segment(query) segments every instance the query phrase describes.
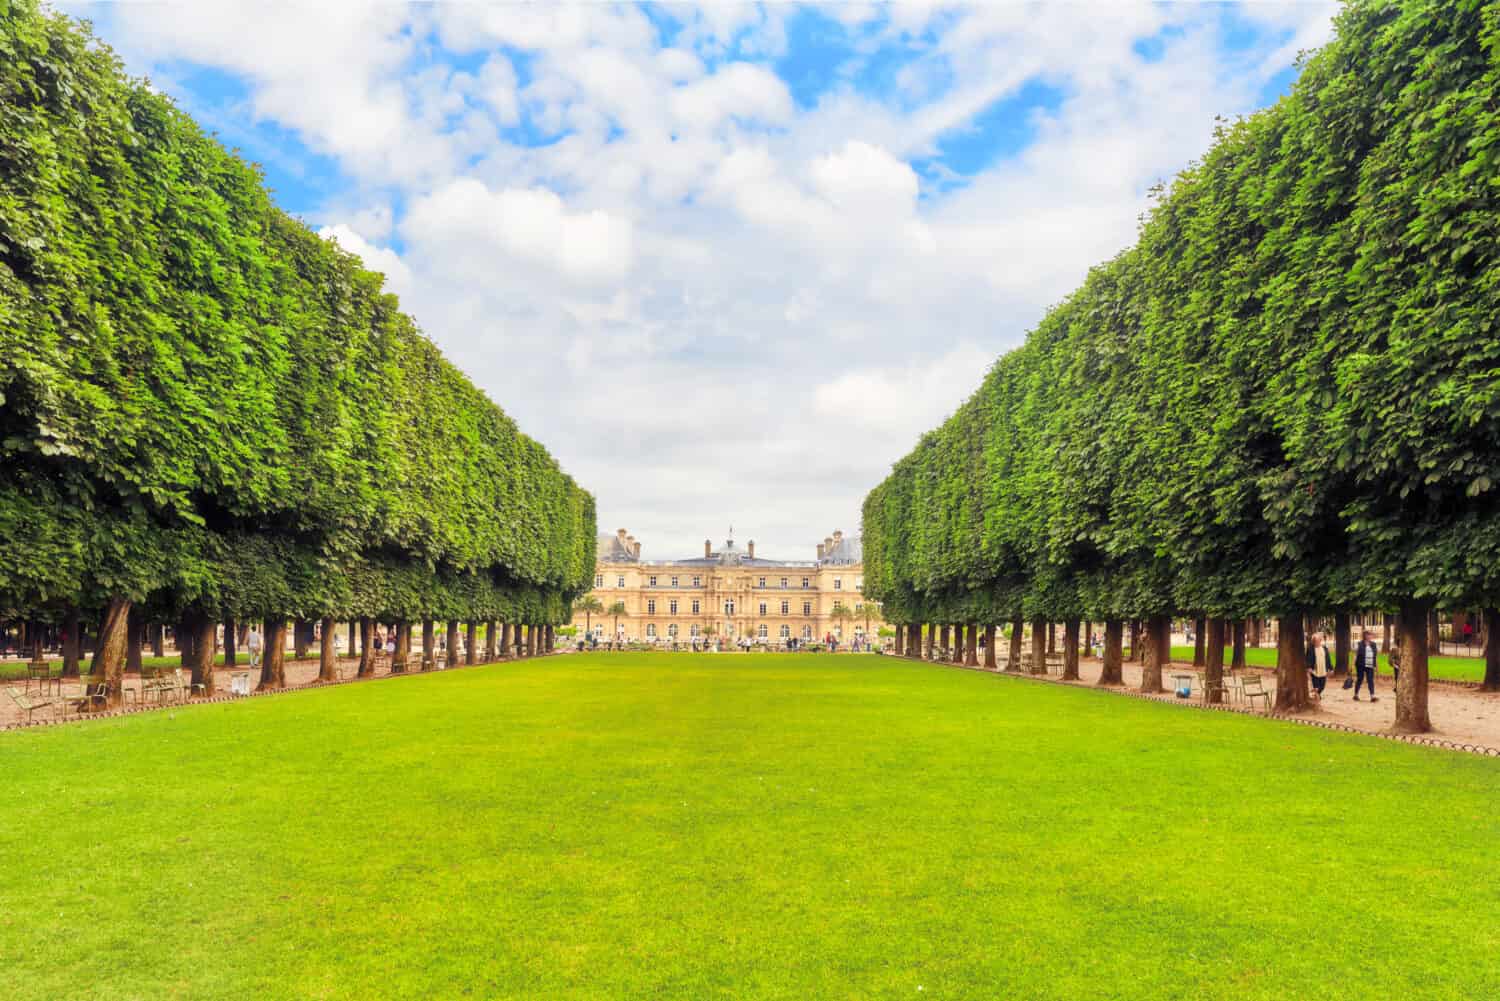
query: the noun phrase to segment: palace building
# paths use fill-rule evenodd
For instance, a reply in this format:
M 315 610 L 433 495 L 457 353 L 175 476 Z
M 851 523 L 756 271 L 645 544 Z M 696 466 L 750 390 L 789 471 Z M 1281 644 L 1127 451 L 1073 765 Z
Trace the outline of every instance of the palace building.
M 802 642 L 819 641 L 831 635 L 845 643 L 868 634 L 872 640 L 881 624 L 877 604 L 864 605 L 861 541 L 836 531 L 817 546 L 815 560 L 791 561 L 757 557 L 753 539 L 741 550 L 731 537 L 717 552 L 706 539 L 702 557 L 652 561 L 641 558 L 641 543 L 621 528 L 615 535 L 600 535 L 593 592 L 606 611 L 622 601 L 625 614 L 576 613 L 572 623 L 582 636 L 587 627 L 603 642 L 613 637 L 662 645 L 714 636 L 731 643 L 747 637 L 759 645 L 784 646 L 794 639 Z M 839 606 L 854 614 L 848 618 L 837 613 Z

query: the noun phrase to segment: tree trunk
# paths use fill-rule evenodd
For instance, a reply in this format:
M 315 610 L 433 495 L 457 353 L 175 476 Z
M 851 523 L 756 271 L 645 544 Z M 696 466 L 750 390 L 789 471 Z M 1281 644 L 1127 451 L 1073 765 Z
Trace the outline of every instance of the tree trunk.
M 1129 653 L 1128 660 L 1134 662 L 1142 659 L 1141 641 L 1142 637 L 1142 629 L 1140 620 L 1132 619 L 1129 624 Z
M 293 659 L 299 661 L 307 658 L 308 644 L 307 627 L 311 624 L 297 618 L 293 624 L 293 642 L 294 648 Z
M 450 668 L 457 666 L 457 660 L 460 643 L 460 633 L 457 619 L 450 619 L 446 624 L 446 633 L 445 637 L 446 647 L 446 666 Z
M 928 660 L 932 659 L 935 643 L 935 628 L 930 624 L 918 624 L 918 636 L 925 641 L 920 643 L 917 656 L 922 659 Z
M 1056 623 L 1048 622 L 1046 626 L 1047 635 L 1046 648 L 1046 654 L 1053 657 L 1056 653 Z
M 996 645 L 996 630 L 994 624 L 988 624 L 984 627 L 985 645 L 985 654 L 984 667 L 989 670 L 995 670 L 997 666 Z
M 527 629 L 527 637 L 528 657 L 536 657 L 540 651 L 540 642 L 539 627 L 533 623 L 529 623 Z
M 164 625 L 160 623 L 155 623 L 150 626 L 151 642 L 153 656 L 160 658 L 165 656 L 164 651 Z
M 1069 618 L 1064 623 L 1063 646 L 1063 669 L 1062 678 L 1066 681 L 1075 681 L 1079 679 L 1080 620 L 1076 618 Z
M 179 656 L 180 666 L 191 669 L 194 662 L 193 646 L 195 637 L 192 627 L 187 619 L 183 618 L 176 624 L 174 637 Z
M 125 670 L 139 675 L 143 668 L 143 651 L 145 636 L 145 624 L 138 606 L 132 605 L 127 617 L 127 648 Z
M 355 619 L 351 619 L 348 624 L 348 628 L 349 648 L 348 653 L 351 658 L 359 655 L 359 649 L 358 639 L 361 633 L 359 620 Z
M 1400 614 L 1401 645 L 1401 667 L 1396 689 L 1396 705 L 1394 730 L 1406 733 L 1424 733 L 1432 730 L 1428 708 L 1428 667 L 1429 645 L 1435 613 L 1428 602 L 1413 600 L 1403 603 Z
M 62 652 L 62 676 L 66 678 L 80 678 L 82 646 L 80 634 L 80 616 L 77 608 L 70 605 L 66 610 L 63 625 Z
M 1139 691 L 1153 693 L 1162 691 L 1162 681 L 1163 673 L 1170 665 L 1170 640 L 1171 620 L 1168 616 L 1157 614 L 1148 617 L 1145 623 L 1144 635 L 1142 679 Z
M 1350 641 L 1351 622 L 1349 613 L 1345 611 L 1337 611 L 1334 617 L 1335 642 L 1334 647 L 1334 668 L 1333 672 L 1335 676 L 1343 677 L 1348 675 L 1351 656 Z
M 235 620 L 231 617 L 226 617 L 223 624 L 224 641 L 223 645 L 224 653 L 224 665 L 231 670 L 235 665 L 237 657 L 237 648 L 236 625 Z
M 513 651 L 515 644 L 514 624 L 507 622 L 502 622 L 500 626 L 501 631 L 500 654 L 502 658 L 509 659 L 514 656 Z
M 1258 615 L 1249 620 L 1250 638 L 1250 645 L 1259 649 L 1263 644 L 1263 621 Z
M 276 615 L 266 618 L 263 645 L 262 667 L 258 690 L 279 689 L 285 687 L 285 674 L 284 669 L 287 626 L 287 620 L 284 616 Z
M 894 648 L 894 655 L 899 656 L 904 656 L 906 628 L 904 624 L 898 623 L 895 625 Z
M 203 691 L 206 696 L 215 695 L 214 673 L 217 624 L 214 618 L 206 614 L 198 613 L 191 618 L 192 645 L 191 685 L 204 685 Z
M 1024 621 L 1019 618 L 1014 618 L 1011 624 L 1011 634 L 1009 644 L 1008 662 L 1005 671 L 1009 673 L 1020 673 L 1022 654 L 1024 626 Z
M 90 667 L 90 683 L 104 683 L 107 687 L 107 705 L 113 707 L 121 703 L 123 687 L 123 671 L 128 642 L 129 613 L 132 603 L 126 598 L 111 597 L 105 605 L 98 634 L 98 639 Z M 40 638 L 39 634 L 36 639 L 39 644 Z
M 940 628 L 938 644 L 939 652 L 939 657 L 946 658 L 951 647 L 950 632 L 950 626 L 944 623 Z
M 321 621 L 321 638 L 319 646 L 319 669 L 318 680 L 322 682 L 331 682 L 337 680 L 336 662 L 336 645 L 335 640 L 336 622 L 332 617 L 324 616 Z
M 1310 700 L 1302 618 L 1298 615 L 1287 615 L 1278 619 L 1278 635 L 1275 709 L 1285 712 L 1302 712 L 1309 708 Z
M 1123 685 L 1123 640 L 1124 622 L 1118 619 L 1106 619 L 1104 625 L 1104 639 L 1101 662 L 1101 674 L 1098 684 L 1102 686 L 1116 686 Z
M 436 644 L 434 619 L 424 618 L 422 625 L 422 637 L 423 650 L 421 664 L 421 670 L 426 671 L 431 670 L 435 665 L 435 648 Z
M 466 637 L 466 647 L 465 664 L 474 665 L 478 663 L 478 625 L 477 620 L 472 619 L 467 622 Z
M 964 661 L 966 638 L 964 625 L 956 623 L 953 627 L 953 638 L 950 658 L 953 663 L 961 665 Z
M 970 624 L 966 627 L 965 636 L 965 665 L 971 667 L 979 667 L 978 650 L 978 638 L 979 628 L 977 624 Z
M 357 672 L 357 677 L 372 677 L 375 671 L 374 630 L 374 623 L 371 617 L 362 617 L 359 621 L 360 655 Z
M 1237 670 L 1245 668 L 1247 664 L 1246 653 L 1246 620 L 1238 619 L 1233 622 L 1232 633 L 1233 651 L 1231 663 L 1232 668 Z
M 1439 611 L 1433 607 L 1427 614 L 1427 646 L 1429 655 L 1438 655 L 1441 651 L 1440 620 Z
M 1032 655 L 1029 673 L 1033 675 L 1041 675 L 1046 673 L 1047 634 L 1047 623 L 1039 618 L 1032 621 Z
M 399 619 L 394 623 L 395 637 L 395 649 L 391 659 L 391 673 L 405 673 L 407 669 L 407 645 L 409 637 L 409 622 L 404 619 Z
M 1500 691 L 1500 634 L 1500 609 L 1488 607 L 1482 610 L 1482 628 L 1484 644 L 1485 671 L 1481 691 Z
M 1392 623 L 1392 616 L 1388 613 L 1382 613 L 1382 644 L 1381 649 L 1388 654 L 1392 647 L 1393 634 Z
M 1208 620 L 1206 624 L 1205 651 L 1205 677 L 1207 684 L 1206 698 L 1209 703 L 1218 704 L 1223 702 L 1223 677 L 1225 637 L 1225 619 L 1215 617 Z
M 1193 662 L 1194 667 L 1206 667 L 1206 648 L 1207 644 L 1206 629 L 1206 620 L 1203 616 L 1194 619 L 1195 632 Z M 1222 651 L 1219 658 L 1222 662 Z
M 486 624 L 485 663 L 494 662 L 497 657 L 497 620 L 489 619 Z

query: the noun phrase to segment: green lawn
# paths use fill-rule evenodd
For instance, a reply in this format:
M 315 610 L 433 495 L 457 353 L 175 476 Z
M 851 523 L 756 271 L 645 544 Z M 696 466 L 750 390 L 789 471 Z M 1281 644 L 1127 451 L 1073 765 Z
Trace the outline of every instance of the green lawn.
M 560 657 L 0 735 L 0 922 L 6 998 L 1267 998 L 1500 997 L 1500 882 L 1493 877 L 1500 834 L 1500 761 L 984 674 L 875 657 L 620 654 Z
M 1429 658 L 1429 675 L 1434 678 L 1479 682 L 1484 678 L 1484 659 L 1479 657 L 1434 656 Z M 1249 647 L 1246 651 L 1246 660 L 1250 666 L 1272 668 L 1276 666 L 1277 650 L 1269 647 Z M 1190 646 L 1173 646 L 1173 660 L 1190 664 L 1194 654 L 1194 648 Z M 1379 659 L 1379 673 L 1388 679 L 1391 674 L 1388 658 L 1382 654 Z M 1231 650 L 1226 647 L 1225 664 L 1230 663 Z

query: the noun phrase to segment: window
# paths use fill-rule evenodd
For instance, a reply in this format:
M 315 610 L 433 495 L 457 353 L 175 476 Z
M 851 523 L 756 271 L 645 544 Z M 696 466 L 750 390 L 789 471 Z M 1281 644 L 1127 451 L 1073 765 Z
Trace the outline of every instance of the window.
M 701 576 L 697 576 L 695 575 L 692 579 L 692 585 L 695 589 L 702 586 L 702 580 Z
M 669 613 L 675 616 L 678 612 L 678 600 L 674 598 L 669 601 Z
M 678 636 L 679 628 L 676 623 L 668 624 L 667 633 L 669 637 L 674 639 Z
M 617 577 L 617 581 L 616 588 L 625 588 L 625 578 L 622 574 Z
M 648 599 L 647 604 L 647 614 L 652 615 L 656 614 L 656 602 L 654 598 L 652 599 Z
M 700 635 L 700 627 L 697 623 L 690 625 L 690 635 L 695 638 Z
M 863 583 L 862 578 L 857 578 L 855 585 L 856 590 L 862 592 L 863 587 Z
M 757 637 L 761 640 L 766 640 L 768 637 L 768 628 L 766 624 L 762 623 L 757 627 Z
M 803 589 L 809 588 L 810 584 L 810 579 L 804 576 L 801 580 L 801 585 Z
M 758 578 L 758 587 L 764 589 L 767 585 L 767 578 L 762 576 Z
M 809 617 L 812 613 L 812 606 L 811 602 L 804 601 L 802 604 L 802 614 Z
M 789 582 L 787 577 L 781 577 L 780 580 L 780 588 L 785 589 L 789 586 Z
M 653 587 L 657 587 L 657 577 L 653 575 L 648 578 L 648 586 Z
M 724 614 L 727 616 L 733 616 L 735 613 L 735 604 L 733 599 L 729 599 L 724 602 Z
M 679 578 L 676 576 L 671 576 L 671 587 L 675 588 L 679 586 Z
M 780 612 L 783 616 L 789 614 L 789 608 L 790 606 L 788 601 L 782 601 L 780 605 Z
M 602 574 L 596 574 L 594 584 L 595 588 L 602 588 L 604 585 L 604 578 Z
M 691 605 L 691 610 L 693 614 L 700 614 L 701 610 L 700 601 L 699 599 L 693 599 Z
M 767 614 L 767 607 L 768 607 L 766 602 L 759 602 L 759 614 L 763 616 Z
M 802 629 L 802 638 L 805 640 L 812 640 L 812 630 L 811 626 L 804 626 Z
M 652 623 L 648 623 L 646 626 L 645 635 L 649 638 L 655 638 L 657 634 L 656 624 Z
M 834 590 L 842 590 L 842 583 L 841 578 L 834 578 Z M 654 577 L 653 582 L 654 584 Z

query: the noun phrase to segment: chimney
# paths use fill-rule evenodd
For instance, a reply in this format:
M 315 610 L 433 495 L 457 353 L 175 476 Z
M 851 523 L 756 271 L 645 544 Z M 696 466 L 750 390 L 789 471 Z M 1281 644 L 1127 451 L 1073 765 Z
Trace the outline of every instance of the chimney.
M 755 543 L 753 539 L 749 540 L 747 548 L 748 556 L 751 560 L 755 558 Z
M 817 559 L 821 561 L 823 559 L 825 548 L 823 543 L 818 543 L 816 548 L 817 554 Z
M 617 529 L 617 537 L 623 540 L 626 538 L 627 534 L 626 530 L 623 528 Z
M 705 538 L 704 547 L 704 557 L 707 558 L 711 557 L 711 541 Z
M 841 542 L 843 534 L 841 530 L 835 530 L 832 537 L 835 542 Z
M 641 543 L 637 541 L 634 543 L 633 548 L 634 555 L 637 561 L 640 559 L 641 553 Z
M 833 536 L 825 537 L 824 544 L 824 549 L 827 554 L 831 555 L 834 547 L 833 545 L 834 541 Z

